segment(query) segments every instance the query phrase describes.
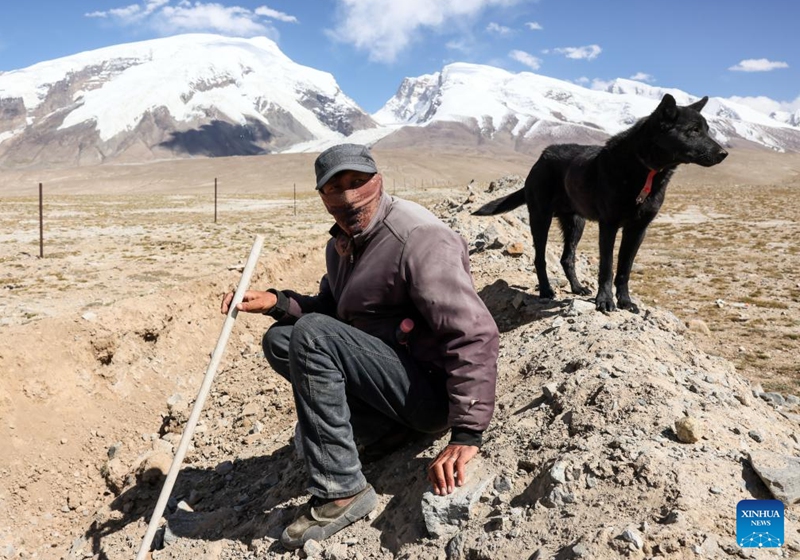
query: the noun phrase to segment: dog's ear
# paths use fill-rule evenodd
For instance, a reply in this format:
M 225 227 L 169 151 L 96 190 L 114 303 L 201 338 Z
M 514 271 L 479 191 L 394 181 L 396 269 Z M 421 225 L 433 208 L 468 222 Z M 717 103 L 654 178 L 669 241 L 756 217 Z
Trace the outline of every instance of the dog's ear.
M 692 109 L 698 112 L 700 112 L 704 107 L 708 101 L 708 96 L 704 96 L 703 98 L 696 102 L 692 104 L 688 105 L 688 108 Z
M 659 105 L 653 113 L 657 115 L 664 121 L 672 121 L 676 120 L 678 114 L 676 101 L 674 97 L 667 93 L 662 99 Z

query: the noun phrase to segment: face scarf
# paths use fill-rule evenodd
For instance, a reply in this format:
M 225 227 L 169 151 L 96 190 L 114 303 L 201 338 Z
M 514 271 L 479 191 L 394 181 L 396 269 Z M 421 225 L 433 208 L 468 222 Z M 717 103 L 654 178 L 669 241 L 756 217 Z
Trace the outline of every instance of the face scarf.
M 340 235 L 336 242 L 337 251 L 341 255 L 352 254 L 352 237 L 362 232 L 367 228 L 379 205 L 382 192 L 382 176 L 376 173 L 368 182 L 357 188 L 326 194 L 319 192 L 327 211 L 334 217 L 336 222 L 346 235 Z

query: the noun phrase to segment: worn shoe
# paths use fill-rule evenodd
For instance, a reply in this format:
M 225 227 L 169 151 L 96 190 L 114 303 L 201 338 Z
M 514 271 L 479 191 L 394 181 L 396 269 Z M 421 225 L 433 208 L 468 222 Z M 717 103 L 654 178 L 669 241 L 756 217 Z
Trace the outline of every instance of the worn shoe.
M 309 540 L 321 541 L 369 514 L 377 505 L 377 496 L 372 486 L 368 484 L 365 489 L 358 493 L 347 506 L 337 506 L 334 501 L 324 501 L 314 496 L 301 510 L 293 523 L 288 526 L 283 532 L 280 539 L 283 546 L 290 550 L 302 547 Z

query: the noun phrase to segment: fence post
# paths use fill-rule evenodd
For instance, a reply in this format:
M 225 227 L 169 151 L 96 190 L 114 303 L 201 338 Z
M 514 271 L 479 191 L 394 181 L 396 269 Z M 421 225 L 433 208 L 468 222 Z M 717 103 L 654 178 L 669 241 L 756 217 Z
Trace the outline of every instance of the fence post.
M 39 216 L 40 250 L 39 257 L 43 259 L 43 186 L 41 182 L 39 184 Z
M 296 183 L 293 183 L 293 187 L 294 205 L 294 214 L 296 217 L 297 213 L 297 207 L 296 188 Z

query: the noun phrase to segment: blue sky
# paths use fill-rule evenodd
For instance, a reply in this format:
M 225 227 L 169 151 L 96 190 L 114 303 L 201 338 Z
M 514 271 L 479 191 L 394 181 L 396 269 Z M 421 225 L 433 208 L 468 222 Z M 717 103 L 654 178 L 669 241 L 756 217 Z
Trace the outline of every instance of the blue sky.
M 212 32 L 234 36 L 268 35 L 293 61 L 332 73 L 344 91 L 366 110 L 374 113 L 393 95 L 404 77 L 436 72 L 449 62 L 471 62 L 498 66 L 514 72 L 527 71 L 593 86 L 617 78 L 633 78 L 658 86 L 678 88 L 696 95 L 751 98 L 747 102 L 764 110 L 800 110 L 800 48 L 795 37 L 800 16 L 800 2 L 789 0 L 707 2 L 676 0 L 669 2 L 597 0 L 287 0 L 210 2 L 179 0 L 25 0 L 4 2 L 0 24 L 0 72 L 21 68 L 35 63 L 96 48 L 188 32 Z

